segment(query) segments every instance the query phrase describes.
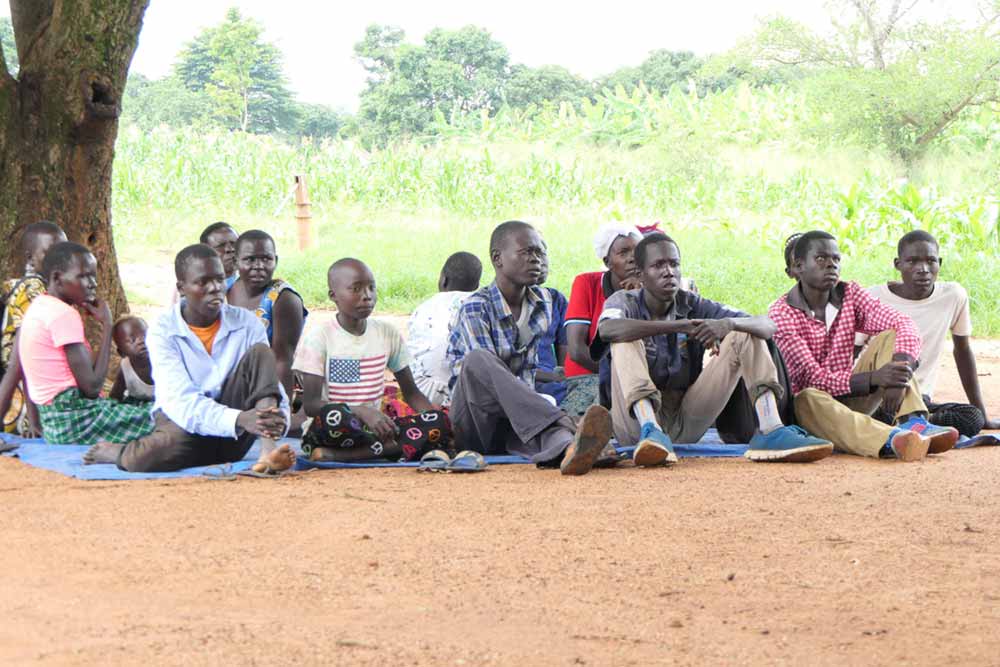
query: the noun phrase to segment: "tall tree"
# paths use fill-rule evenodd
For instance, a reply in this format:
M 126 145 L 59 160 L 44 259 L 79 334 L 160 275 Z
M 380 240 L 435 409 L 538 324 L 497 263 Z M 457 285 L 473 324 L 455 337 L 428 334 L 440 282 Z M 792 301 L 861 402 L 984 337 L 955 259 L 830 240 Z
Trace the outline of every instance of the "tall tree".
M 524 109 L 530 106 L 541 107 L 547 104 L 558 105 L 564 101 L 575 105 L 592 95 L 592 88 L 589 82 L 573 74 L 564 67 L 549 65 L 533 68 L 522 65 L 516 65 L 511 70 L 511 75 L 506 84 L 504 94 L 505 100 L 511 107 Z
M 283 71 L 282 54 L 276 46 L 263 40 L 263 27 L 255 20 L 243 17 L 237 8 L 230 8 L 221 24 L 205 29 L 179 54 L 174 72 L 189 90 L 206 93 L 213 103 L 213 113 L 223 126 L 244 131 L 264 133 L 292 127 L 295 121 L 295 110 Z
M 9 0 L 19 66 L 16 80 L 10 73 L 6 48 L 0 48 L 0 238 L 13 239 L 22 226 L 41 219 L 51 219 L 62 226 L 70 239 L 90 247 L 98 259 L 99 289 L 115 314 L 128 308 L 120 280 L 112 235 L 110 203 L 112 166 L 121 99 L 148 0 L 91 0 L 82 3 L 57 0 Z M 7 276 L 20 264 L 16 244 L 6 241 L 0 247 L 0 271 Z
M 614 90 L 619 84 L 629 92 L 642 83 L 650 90 L 658 91 L 665 94 L 676 84 L 685 85 L 689 79 L 697 77 L 702 66 L 702 61 L 691 52 L 660 49 L 651 52 L 647 58 L 638 67 L 624 67 L 597 81 L 598 89 L 608 88 Z
M 934 24 L 918 19 L 914 11 L 921 0 L 839 0 L 835 5 L 830 30 L 822 34 L 781 16 L 764 21 L 755 37 L 744 48 L 752 60 L 765 64 L 793 65 L 812 70 L 813 75 L 805 80 L 811 98 L 832 119 L 831 127 L 844 135 L 859 136 L 888 147 L 908 165 L 920 158 L 935 139 L 968 108 L 1000 101 L 1000 1 L 985 2 L 976 24 L 966 25 L 954 21 Z

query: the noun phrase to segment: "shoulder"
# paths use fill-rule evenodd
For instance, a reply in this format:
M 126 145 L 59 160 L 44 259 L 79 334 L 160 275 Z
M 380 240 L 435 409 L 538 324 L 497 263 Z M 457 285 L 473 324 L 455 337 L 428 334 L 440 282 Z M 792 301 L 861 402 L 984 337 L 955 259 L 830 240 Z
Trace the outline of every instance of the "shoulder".
M 549 294 L 553 303 L 557 306 L 564 307 L 567 303 L 567 299 L 565 295 L 559 291 L 554 288 L 546 288 L 546 290 Z
M 959 283 L 951 281 L 940 281 L 936 284 L 936 288 L 941 290 L 942 297 L 949 300 L 960 301 L 968 301 L 968 291 Z
M 584 289 L 589 288 L 596 284 L 600 284 L 604 274 L 603 270 L 594 272 L 588 272 L 577 275 L 574 279 L 573 284 L 573 289 L 575 289 L 579 286 Z
M 614 293 L 605 300 L 604 305 L 605 308 L 621 308 L 629 305 L 638 303 L 640 290 L 620 290 Z
M 251 331 L 258 329 L 262 332 L 266 331 L 254 311 L 227 304 L 223 304 L 221 316 L 229 329 L 239 329 L 246 328 Z
M 469 313 L 484 312 L 489 308 L 493 301 L 491 286 L 486 286 L 474 292 L 466 297 L 461 303 L 459 309 L 463 313 Z
M 369 331 L 383 337 L 388 339 L 397 338 L 401 338 L 401 334 L 398 328 L 393 324 L 387 321 L 380 319 L 369 319 L 368 322 Z

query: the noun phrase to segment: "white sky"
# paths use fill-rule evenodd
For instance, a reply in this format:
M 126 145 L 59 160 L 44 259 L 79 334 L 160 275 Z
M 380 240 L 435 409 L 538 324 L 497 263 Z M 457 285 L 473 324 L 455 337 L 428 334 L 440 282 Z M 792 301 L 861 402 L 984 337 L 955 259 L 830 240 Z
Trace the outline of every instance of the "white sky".
M 407 41 L 418 42 L 433 27 L 456 28 L 470 24 L 484 27 L 510 51 L 512 62 L 530 65 L 559 64 L 588 79 L 611 72 L 621 66 L 639 64 L 653 49 L 689 50 L 701 54 L 724 51 L 753 30 L 758 18 L 779 12 L 816 27 L 828 26 L 826 0 L 622 0 L 602 3 L 535 0 L 498 0 L 491 2 L 468 0 L 339 0 L 151 0 L 132 68 L 154 79 L 167 74 L 178 51 L 203 28 L 221 22 L 228 7 L 234 6 L 265 25 L 265 38 L 276 43 L 285 55 L 285 68 L 291 87 L 302 101 L 323 103 L 354 110 L 364 82 L 364 72 L 353 56 L 353 45 L 361 39 L 368 23 L 392 24 L 405 29 Z M 925 9 L 948 11 L 971 0 L 924 0 Z M 9 8 L 2 2 L 0 14 L 9 16 Z

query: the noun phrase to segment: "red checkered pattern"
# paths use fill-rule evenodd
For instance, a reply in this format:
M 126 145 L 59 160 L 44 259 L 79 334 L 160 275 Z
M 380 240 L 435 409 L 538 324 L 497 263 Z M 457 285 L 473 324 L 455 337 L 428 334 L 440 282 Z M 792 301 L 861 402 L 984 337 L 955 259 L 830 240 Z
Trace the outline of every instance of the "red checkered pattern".
M 793 391 L 797 393 L 806 388 L 816 388 L 835 396 L 850 395 L 850 380 L 854 363 L 854 345 L 856 332 L 873 335 L 888 330 L 896 330 L 895 351 L 918 359 L 921 348 L 921 340 L 918 330 L 911 319 L 879 301 L 855 282 L 846 283 L 840 311 L 828 333 L 825 324 L 787 303 L 787 294 L 775 301 L 769 309 L 769 316 L 778 327 L 774 337 L 788 369 Z

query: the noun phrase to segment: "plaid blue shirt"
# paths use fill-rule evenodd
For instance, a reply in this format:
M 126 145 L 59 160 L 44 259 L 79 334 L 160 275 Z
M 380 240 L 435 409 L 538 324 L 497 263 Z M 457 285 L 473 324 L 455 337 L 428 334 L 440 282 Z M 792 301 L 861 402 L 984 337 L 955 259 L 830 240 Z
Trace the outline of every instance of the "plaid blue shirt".
M 450 387 L 454 389 L 464 356 L 475 349 L 484 349 L 496 355 L 511 371 L 514 375 L 534 388 L 540 340 L 548 330 L 552 319 L 553 307 L 549 291 L 537 286 L 530 286 L 526 292 L 526 307 L 530 310 L 528 325 L 532 333 L 531 340 L 519 341 L 517 322 L 495 282 L 474 293 L 463 302 L 451 326 L 447 356 L 452 369 Z

